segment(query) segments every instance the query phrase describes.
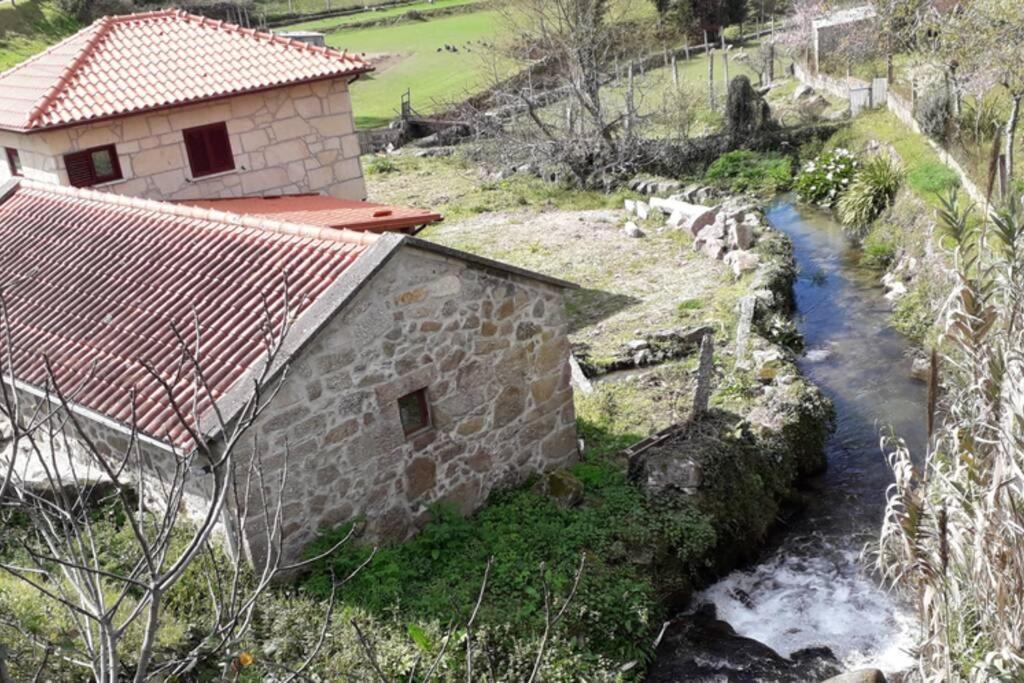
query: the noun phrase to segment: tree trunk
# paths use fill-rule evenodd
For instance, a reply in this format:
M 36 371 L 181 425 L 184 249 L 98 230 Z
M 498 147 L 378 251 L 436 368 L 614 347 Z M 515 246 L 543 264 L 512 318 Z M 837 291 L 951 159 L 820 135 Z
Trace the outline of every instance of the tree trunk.
M 1022 99 L 1024 99 L 1024 91 L 1013 95 L 1011 111 L 1007 123 L 1006 130 L 1007 134 L 1006 139 L 1006 166 L 1007 184 L 1011 187 L 1014 177 L 1015 164 L 1014 151 L 1014 146 Z

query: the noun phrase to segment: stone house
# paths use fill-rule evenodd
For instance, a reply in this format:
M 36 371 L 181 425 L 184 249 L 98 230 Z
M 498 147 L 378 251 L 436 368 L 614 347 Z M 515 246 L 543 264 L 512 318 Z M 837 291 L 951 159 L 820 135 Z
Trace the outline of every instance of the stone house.
M 57 388 L 75 387 L 70 406 L 91 438 L 111 452 L 124 452 L 134 424 L 145 463 L 158 469 L 174 455 L 217 446 L 225 435 L 212 417 L 216 410 L 229 425 L 239 418 L 252 385 L 269 359 L 261 329 L 267 317 L 293 321 L 263 384 L 282 383 L 250 430 L 260 451 L 247 450 L 240 466 L 258 454 L 270 483 L 287 461 L 289 476 L 282 491 L 269 484 L 268 495 L 283 502 L 284 555 L 294 559 L 319 528 L 364 516 L 373 535 L 402 539 L 425 520 L 429 503 L 448 500 L 466 514 L 480 506 L 492 489 L 573 462 L 578 456 L 563 292 L 569 283 L 420 240 L 402 232 L 361 231 L 295 223 L 21 179 L 0 186 L 0 281 L 18 283 L 3 290 L 11 335 L 4 334 L 5 380 L 28 400 L 41 401 L 53 387 L 43 359 L 49 359 Z M 199 391 L 192 371 L 181 372 L 173 325 L 191 347 L 200 341 L 200 364 L 210 392 Z M 242 529 L 230 530 L 255 557 L 265 548 L 262 519 L 254 504 Z M 199 475 L 190 489 L 192 503 L 202 506 L 208 487 Z
M 365 193 L 348 85 L 373 67 L 355 55 L 172 10 L 103 18 L 38 55 L 0 74 L 0 182 L 15 175 L 63 185 L 100 187 L 107 192 L 163 200 L 290 194 L 316 192 L 343 199 L 363 200 Z

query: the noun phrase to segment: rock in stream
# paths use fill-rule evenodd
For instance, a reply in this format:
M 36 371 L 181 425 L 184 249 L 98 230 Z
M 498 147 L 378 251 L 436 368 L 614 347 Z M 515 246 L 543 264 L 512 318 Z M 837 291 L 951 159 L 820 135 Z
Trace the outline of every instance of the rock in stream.
M 729 624 L 718 619 L 713 604 L 703 604 L 693 613 L 678 617 L 670 623 L 658 648 L 657 654 L 646 680 L 650 683 L 812 683 L 825 680 L 840 673 L 842 669 L 838 660 L 828 648 L 811 648 L 794 652 L 790 658 L 783 657 L 767 646 L 755 640 L 738 635 Z

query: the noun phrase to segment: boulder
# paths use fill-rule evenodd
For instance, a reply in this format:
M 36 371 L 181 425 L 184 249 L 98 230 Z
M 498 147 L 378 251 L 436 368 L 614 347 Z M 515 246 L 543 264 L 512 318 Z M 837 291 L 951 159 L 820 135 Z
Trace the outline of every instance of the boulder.
M 634 222 L 630 221 L 625 224 L 623 231 L 627 237 L 636 238 L 644 237 L 645 233 Z
M 644 349 L 648 349 L 650 345 L 648 341 L 644 339 L 635 339 L 627 342 L 626 347 L 629 352 L 636 352 Z
M 877 669 L 864 669 L 845 673 L 827 679 L 822 683 L 886 683 L 886 678 L 883 672 Z
M 705 256 L 718 260 L 722 259 L 725 253 L 726 249 L 724 241 L 719 239 L 710 239 L 703 243 L 701 250 Z
M 753 245 L 754 239 L 754 227 L 746 222 L 740 223 L 734 221 L 729 223 L 728 241 L 730 248 L 744 250 L 748 249 Z
M 760 381 L 769 383 L 782 373 L 783 370 L 787 369 L 787 360 L 783 353 L 774 347 L 762 350 L 755 350 L 753 356 L 755 370 L 754 374 Z
M 793 95 L 793 101 L 798 102 L 816 94 L 814 88 L 806 84 L 800 84 L 795 89 Z
M 634 214 L 636 213 L 636 200 L 630 199 L 624 199 L 624 209 L 627 213 Z
M 699 205 L 677 202 L 667 222 L 668 225 L 674 228 L 688 230 L 694 237 L 705 227 L 714 223 L 717 213 L 717 209 Z
M 911 376 L 915 379 L 926 382 L 928 382 L 931 375 L 931 360 L 926 356 L 915 356 L 912 361 L 911 368 Z
M 725 255 L 724 262 L 731 267 L 735 277 L 739 278 L 744 272 L 748 272 L 756 269 L 760 262 L 760 256 L 753 252 L 742 250 L 734 250 Z
M 717 239 L 724 240 L 725 236 L 725 225 L 716 222 L 702 228 L 696 236 L 696 242 L 699 244 L 705 242 L 710 239 Z
M 573 507 L 582 503 L 584 490 L 582 482 L 566 470 L 560 469 L 543 476 L 534 487 L 535 492 L 550 497 L 561 507 Z
M 650 214 L 650 206 L 646 202 L 638 200 L 635 205 L 635 212 L 638 218 L 642 220 L 646 220 Z
M 808 119 L 817 119 L 823 115 L 826 110 L 830 107 L 830 102 L 820 95 L 815 94 L 800 101 L 797 108 L 801 116 Z

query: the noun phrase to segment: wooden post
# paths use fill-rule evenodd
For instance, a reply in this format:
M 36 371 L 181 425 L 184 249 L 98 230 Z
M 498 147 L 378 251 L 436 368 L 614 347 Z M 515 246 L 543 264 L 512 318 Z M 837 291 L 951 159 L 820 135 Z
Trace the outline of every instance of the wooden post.
M 679 85 L 679 76 L 676 55 L 673 53 L 671 57 L 671 62 L 672 78 L 674 87 L 678 89 Z
M 724 78 L 723 85 L 723 98 L 727 99 L 728 95 L 729 77 L 728 48 L 723 48 L 722 52 L 723 64 L 723 74 Z
M 775 51 L 775 47 L 774 43 L 769 43 L 768 48 L 767 78 L 768 84 L 774 83 Z
M 668 68 L 669 64 L 669 50 L 667 45 L 663 45 L 663 66 Z
M 626 113 L 626 128 L 627 132 L 632 131 L 633 116 L 634 75 L 632 61 L 628 66 L 628 77 L 626 99 L 627 112 Z
M 703 46 L 706 52 L 710 50 L 710 46 L 706 29 L 703 33 L 704 41 Z
M 685 40 L 684 47 L 684 52 L 685 58 L 688 62 L 690 59 L 690 48 L 688 40 L 688 36 Z

